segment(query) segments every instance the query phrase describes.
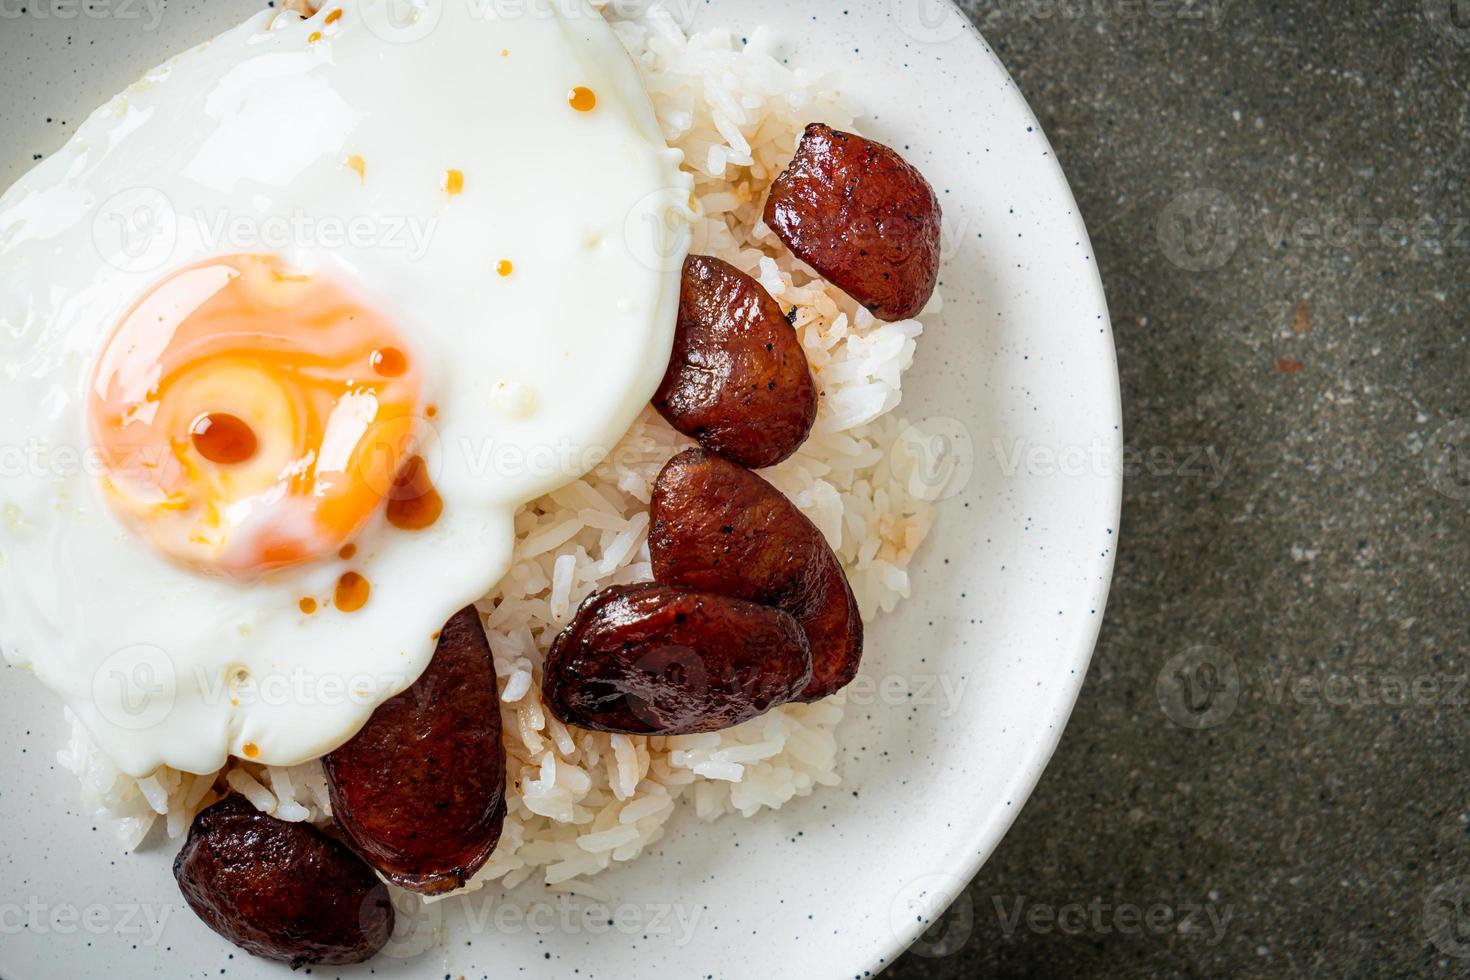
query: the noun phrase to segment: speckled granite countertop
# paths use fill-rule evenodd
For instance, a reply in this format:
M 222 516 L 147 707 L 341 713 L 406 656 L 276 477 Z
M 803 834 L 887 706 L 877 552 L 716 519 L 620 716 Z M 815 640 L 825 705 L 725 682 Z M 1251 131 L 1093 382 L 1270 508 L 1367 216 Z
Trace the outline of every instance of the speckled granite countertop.
M 1010 834 L 949 917 L 887 974 L 900 980 L 978 976 L 1397 976 L 1470 974 L 1470 792 L 1460 764 L 1470 746 L 1470 390 L 1470 2 L 1435 0 L 1323 5 L 1239 0 L 986 0 L 965 4 L 1030 101 L 1063 162 L 1090 229 L 1111 305 L 1121 365 L 1129 468 L 1115 587 L 1089 678 L 1058 752 Z

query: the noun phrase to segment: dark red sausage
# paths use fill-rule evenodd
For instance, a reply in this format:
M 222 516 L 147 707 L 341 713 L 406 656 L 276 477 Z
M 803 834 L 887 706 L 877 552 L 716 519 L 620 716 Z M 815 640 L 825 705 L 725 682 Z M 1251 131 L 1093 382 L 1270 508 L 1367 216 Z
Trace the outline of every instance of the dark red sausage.
M 790 167 L 773 182 L 763 219 L 799 258 L 870 310 L 877 318 L 893 321 L 916 316 L 929 301 L 937 281 L 941 250 L 941 206 L 929 182 L 892 148 L 815 123 L 807 128 Z
M 340 965 L 367 961 L 385 945 L 394 930 L 394 912 L 387 888 L 352 850 L 306 823 L 286 822 L 260 812 L 243 797 L 231 795 L 197 814 L 172 869 L 187 905 L 213 930 L 253 955 L 291 964 L 293 969 L 309 964 Z
M 705 447 L 752 469 L 772 466 L 791 456 L 808 437 L 817 414 L 817 393 L 803 349 L 781 309 L 758 281 L 718 258 L 690 255 L 684 266 L 677 326 L 670 367 L 652 404 L 675 429 L 698 440 Z
M 857 604 L 839 560 L 819 531 L 787 498 L 758 475 L 705 450 L 694 449 L 672 458 L 657 479 L 651 503 L 650 551 L 656 580 L 770 605 L 791 613 L 804 628 L 813 656 L 813 679 L 798 700 L 814 701 L 845 687 L 857 673 L 862 653 L 863 630 Z
M 444 628 L 429 668 L 409 689 L 380 706 L 355 738 L 323 759 L 336 821 L 352 845 L 391 882 L 426 895 L 459 888 L 488 860 L 499 839 L 505 814 L 505 764 L 497 688 L 491 652 L 476 611 L 470 607 L 455 615 Z
M 784 612 L 740 600 L 651 583 L 609 588 L 591 596 L 581 606 L 572 624 L 556 638 L 545 664 L 543 690 L 546 703 L 562 722 L 587 729 L 645 735 L 680 735 L 717 731 L 742 723 L 798 696 L 810 681 L 812 661 L 807 641 L 797 621 Z

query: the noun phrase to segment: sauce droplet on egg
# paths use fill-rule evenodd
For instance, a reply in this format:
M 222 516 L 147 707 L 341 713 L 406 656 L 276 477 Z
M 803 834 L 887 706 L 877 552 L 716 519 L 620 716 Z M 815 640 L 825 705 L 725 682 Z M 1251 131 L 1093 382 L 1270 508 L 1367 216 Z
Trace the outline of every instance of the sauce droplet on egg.
M 422 456 L 413 456 L 408 461 L 396 479 L 387 504 L 387 518 L 390 524 L 401 529 L 415 531 L 431 527 L 443 512 L 443 500 L 433 484 Z
M 312 32 L 307 39 L 309 44 L 314 44 L 322 40 L 323 36 L 321 32 Z
M 590 88 L 583 86 L 577 86 L 569 92 L 568 99 L 572 108 L 580 112 L 591 112 L 595 107 L 597 102 L 596 95 Z
M 343 612 L 354 612 L 364 607 L 370 597 L 371 587 L 367 579 L 355 571 L 347 571 L 340 577 L 335 588 L 334 601 L 337 608 Z
M 223 465 L 232 465 L 247 461 L 255 454 L 258 443 L 255 433 L 247 423 L 236 416 L 225 413 L 211 413 L 200 416 L 193 424 L 190 434 L 194 447 L 206 460 Z
M 450 195 L 457 195 L 462 192 L 464 184 L 464 176 L 462 171 L 455 169 L 446 170 L 443 180 L 442 187 L 445 192 Z
M 302 613 L 306 615 L 313 615 L 317 609 L 317 603 L 314 598 L 306 597 L 299 600 L 299 607 Z
M 325 24 L 330 24 L 335 22 L 343 16 L 343 10 L 339 8 L 333 10 L 326 15 L 325 20 Z
M 508 277 L 513 273 L 514 269 L 513 262 L 502 258 L 497 265 L 497 272 L 502 277 Z
M 393 347 L 385 347 L 373 351 L 370 360 L 373 370 L 382 377 L 393 378 L 403 375 L 408 367 L 407 356 L 400 350 Z
M 344 162 L 344 166 L 353 171 L 359 176 L 360 181 L 365 180 L 365 160 L 361 155 L 353 154 L 346 158 Z
M 344 560 L 349 560 L 355 556 L 357 552 L 356 545 L 350 543 L 343 546 L 339 551 L 339 557 Z
M 246 757 L 252 759 L 258 758 L 260 751 L 258 746 L 252 742 L 246 742 L 243 747 L 243 752 Z

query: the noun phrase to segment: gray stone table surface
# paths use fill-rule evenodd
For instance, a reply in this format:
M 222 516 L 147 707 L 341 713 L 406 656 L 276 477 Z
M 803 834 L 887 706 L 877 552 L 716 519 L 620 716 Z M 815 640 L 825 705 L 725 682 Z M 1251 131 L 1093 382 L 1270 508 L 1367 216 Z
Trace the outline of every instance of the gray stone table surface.
M 898 980 L 981 976 L 1470 976 L 1470 805 L 1463 762 L 1470 754 L 1470 540 L 1470 2 L 1455 0 L 1314 3 L 1255 0 L 986 0 L 965 5 L 1030 100 L 1067 171 L 1090 230 L 1111 306 L 1122 374 L 1128 471 L 1115 586 L 1089 677 L 1058 751 L 1016 824 L 959 904 L 887 974 Z
M 1470 726 L 1470 377 L 1470 0 L 966 0 L 965 6 L 1029 99 L 1066 170 L 1091 233 L 1117 332 L 1129 463 L 1115 585 L 1090 673 L 1058 751 L 1016 823 L 960 902 L 886 974 L 896 980 L 1013 976 L 1470 976 Z

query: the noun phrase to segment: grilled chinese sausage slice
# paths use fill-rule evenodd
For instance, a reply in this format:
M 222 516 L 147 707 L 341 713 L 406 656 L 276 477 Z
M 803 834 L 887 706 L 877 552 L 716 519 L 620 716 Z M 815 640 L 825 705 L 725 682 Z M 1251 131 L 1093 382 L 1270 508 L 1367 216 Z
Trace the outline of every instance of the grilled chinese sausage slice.
M 856 676 L 862 652 L 863 629 L 857 605 L 840 562 L 817 528 L 785 496 L 759 476 L 712 453 L 693 448 L 671 459 L 657 479 L 651 503 L 650 551 L 656 580 L 772 606 L 790 613 L 803 626 L 813 657 L 813 680 L 796 700 L 815 701 L 843 688 Z
M 725 730 L 799 696 L 811 678 L 812 661 L 807 641 L 796 620 L 784 612 L 745 601 L 652 583 L 608 588 L 585 600 L 571 625 L 556 638 L 545 664 L 543 690 L 546 702 L 562 722 L 593 730 L 644 735 L 683 735 Z
M 307 964 L 341 965 L 367 961 L 385 945 L 394 930 L 394 913 L 387 888 L 352 850 L 308 824 L 286 822 L 260 812 L 243 797 L 231 795 L 198 814 L 174 863 L 174 874 L 187 905 L 214 931 L 254 955 L 288 963 L 294 969 Z
M 491 652 L 476 611 L 470 607 L 456 614 L 443 628 L 430 666 L 410 688 L 379 707 L 356 737 L 323 759 L 337 823 L 357 851 L 394 884 L 425 894 L 437 894 L 460 887 L 486 862 L 499 840 L 505 814 L 505 765 L 497 689 Z
M 772 466 L 791 456 L 807 438 L 817 415 L 817 393 L 803 350 L 781 308 L 758 281 L 718 258 L 691 255 L 684 265 L 676 333 L 670 367 L 652 404 L 675 429 L 698 440 L 705 447 L 752 469 Z
M 894 322 L 917 315 L 929 301 L 937 281 L 941 244 L 941 207 L 927 179 L 889 147 L 815 123 L 807 128 L 790 167 L 774 181 L 763 218 L 793 253 L 880 318 Z

